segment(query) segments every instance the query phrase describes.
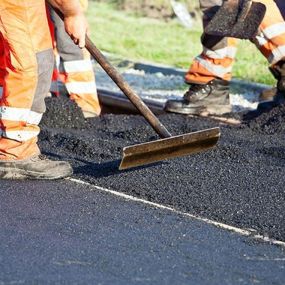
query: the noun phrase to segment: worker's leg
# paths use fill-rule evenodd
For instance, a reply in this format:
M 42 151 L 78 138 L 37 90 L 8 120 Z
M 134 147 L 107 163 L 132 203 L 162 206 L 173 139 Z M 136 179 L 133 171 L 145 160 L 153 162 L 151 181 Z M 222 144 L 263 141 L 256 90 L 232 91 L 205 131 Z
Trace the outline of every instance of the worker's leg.
M 48 92 L 50 85 L 53 62 L 53 56 L 50 38 L 45 11 L 45 2 L 42 0 L 0 0 L 0 29 L 1 45 L 4 45 L 4 72 L 3 93 L 0 102 L 0 178 L 59 178 L 71 173 L 70 166 L 55 163 L 48 160 L 44 160 L 39 157 L 40 152 L 37 143 L 37 138 L 40 130 L 38 125 L 45 110 L 45 106 L 44 99 Z M 58 175 L 50 172 L 48 168 L 54 168 Z
M 4 78 L 5 72 L 4 65 L 5 67 L 4 58 L 5 60 L 4 55 L 4 45 L 2 41 L 0 41 L 0 99 L 1 99 L 3 91 Z
M 50 88 L 50 93 L 56 96 L 57 98 L 60 94 L 59 88 L 59 84 L 58 83 L 60 79 L 59 74 L 59 68 L 58 70 L 59 64 L 59 57 L 56 46 L 55 37 L 55 29 L 54 24 L 51 18 L 51 16 L 50 9 L 52 8 L 47 7 L 47 18 L 50 32 L 52 41 L 53 51 L 55 60 L 54 61 L 54 65 L 53 69 L 52 80 Z
M 285 22 L 284 18 L 285 12 L 285 6 L 284 1 L 276 0 L 277 1 L 261 0 L 259 1 L 266 5 L 267 11 L 265 15 L 264 19 L 261 24 L 258 34 L 254 40 L 254 42 L 261 52 L 266 58 L 270 64 L 269 68 L 277 80 L 277 86 L 269 92 L 268 91 L 261 94 L 261 100 L 275 100 L 277 104 L 285 101 L 285 32 Z
M 203 49 L 202 53 L 194 59 L 190 68 L 185 76 L 185 82 L 191 85 L 190 87 L 181 100 L 168 100 L 165 106 L 165 111 L 187 114 L 194 114 L 198 115 L 202 113 L 206 113 L 223 114 L 231 111 L 231 108 L 229 98 L 229 81 L 232 75 L 232 68 L 237 48 L 237 40 L 232 38 L 225 38 L 203 34 L 201 38 Z M 206 26 L 222 3 L 222 0 L 200 0 L 200 5 L 203 12 L 203 25 Z
M 101 111 L 101 108 L 99 103 L 95 81 L 95 77 L 90 56 L 86 49 L 81 49 L 74 44 L 65 31 L 63 24 L 59 17 L 55 14 L 54 10 L 50 12 L 55 26 L 55 37 L 57 50 L 61 59 L 62 59 L 65 72 L 65 85 L 71 99 L 75 101 L 81 108 L 85 117 L 91 117 L 99 115 Z
M 201 42 L 203 47 L 202 53 L 194 59 L 190 68 L 185 77 L 185 81 L 188 83 L 196 83 L 203 84 L 207 83 L 212 80 L 217 78 L 228 81 L 231 79 L 232 69 L 233 64 L 237 49 L 237 40 L 232 38 L 223 38 L 221 37 L 203 34 L 201 38 Z M 203 15 L 203 23 L 204 27 L 206 26 L 222 3 L 222 0 L 200 0 L 200 4 Z
M 285 56 L 285 22 L 282 14 L 281 7 L 276 5 L 275 1 L 263 0 L 258 0 L 266 5 L 267 11 L 263 20 L 260 26 L 260 30 L 254 41 L 257 46 L 261 52 L 267 59 L 271 66 L 273 66 L 281 60 L 284 60 Z

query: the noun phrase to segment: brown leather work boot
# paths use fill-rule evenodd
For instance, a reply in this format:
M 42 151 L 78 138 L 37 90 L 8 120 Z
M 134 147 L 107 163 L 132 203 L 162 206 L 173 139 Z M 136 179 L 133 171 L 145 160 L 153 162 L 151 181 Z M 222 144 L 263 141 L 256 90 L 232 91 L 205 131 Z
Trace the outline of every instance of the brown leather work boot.
M 42 155 L 38 155 L 24 160 L 16 160 L 10 161 L 0 160 L 0 179 L 41 179 L 50 180 L 64 178 L 72 175 L 73 171 L 71 166 L 68 162 L 62 161 L 53 161 L 49 159 Z

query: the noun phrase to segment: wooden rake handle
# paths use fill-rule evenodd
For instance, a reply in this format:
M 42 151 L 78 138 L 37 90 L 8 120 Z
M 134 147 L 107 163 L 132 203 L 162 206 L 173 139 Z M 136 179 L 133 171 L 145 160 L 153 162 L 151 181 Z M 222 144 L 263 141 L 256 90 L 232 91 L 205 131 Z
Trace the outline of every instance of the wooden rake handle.
M 123 78 L 120 74 L 108 61 L 100 51 L 91 40 L 87 35 L 86 38 L 86 42 L 85 46 L 86 48 L 92 56 L 121 90 L 128 98 L 131 102 L 144 117 L 147 121 L 158 134 L 162 138 L 167 138 L 172 136 L 168 130 L 165 127 L 142 100 L 131 88 L 127 82 Z

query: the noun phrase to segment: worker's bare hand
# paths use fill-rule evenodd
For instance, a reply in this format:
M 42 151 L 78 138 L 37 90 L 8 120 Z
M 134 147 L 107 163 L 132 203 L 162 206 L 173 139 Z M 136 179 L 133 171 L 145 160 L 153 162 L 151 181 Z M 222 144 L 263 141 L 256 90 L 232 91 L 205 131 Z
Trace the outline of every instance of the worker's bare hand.
M 64 22 L 66 31 L 74 42 L 77 45 L 81 48 L 85 48 L 85 37 L 87 32 L 88 26 L 87 21 L 83 13 L 77 13 L 79 14 L 64 17 Z

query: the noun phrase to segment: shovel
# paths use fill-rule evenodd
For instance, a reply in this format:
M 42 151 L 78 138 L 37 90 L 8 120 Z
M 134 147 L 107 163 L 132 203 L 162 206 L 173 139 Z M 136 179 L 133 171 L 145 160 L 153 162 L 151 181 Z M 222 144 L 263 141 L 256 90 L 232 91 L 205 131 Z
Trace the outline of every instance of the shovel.
M 190 133 L 176 136 L 172 136 L 166 128 L 145 104 L 142 100 L 131 88 L 124 80 L 123 78 L 108 61 L 92 42 L 88 36 L 86 36 L 86 43 L 85 47 L 99 64 L 139 111 L 160 137 L 161 139 L 145 143 L 129 146 L 123 148 L 123 157 L 119 169 L 121 170 L 144 165 L 167 159 L 196 153 L 207 150 L 214 147 L 218 142 L 220 135 L 220 129 L 218 127 Z
M 242 39 L 252 39 L 257 33 L 260 25 L 264 17 L 266 11 L 266 7 L 263 3 L 254 2 L 251 0 L 224 0 L 222 5 L 211 20 L 206 26 L 204 31 L 206 34 L 224 37 L 232 37 Z
M 217 143 L 220 137 L 220 128 L 213 128 L 181 135 L 177 136 L 172 136 L 170 132 L 165 127 L 136 93 L 131 88 L 127 82 L 123 78 L 120 74 L 108 61 L 87 35 L 86 36 L 85 47 L 93 57 L 122 91 L 127 96 L 131 102 L 144 117 L 150 125 L 156 132 L 160 136 L 160 140 L 129 146 L 123 148 L 123 157 L 119 168 L 120 170 L 152 163 L 166 159 L 193 154 L 213 148 Z M 55 9 L 56 12 L 61 19 L 63 19 L 62 13 Z
M 123 156 L 119 168 L 121 170 L 144 165 L 160 161 L 166 159 L 197 153 L 213 148 L 218 142 L 220 135 L 220 129 L 218 127 L 190 133 L 176 136 L 172 136 L 170 132 L 165 127 L 136 93 L 131 88 L 128 84 L 112 65 L 108 61 L 87 35 L 86 37 L 85 47 L 92 56 L 105 71 L 114 82 L 128 98 L 131 102 L 144 117 L 150 125 L 156 132 L 160 136 L 160 140 L 129 146 L 123 148 Z M 54 9 L 60 18 L 63 19 L 63 15 L 56 9 Z

